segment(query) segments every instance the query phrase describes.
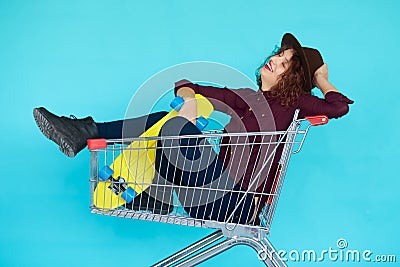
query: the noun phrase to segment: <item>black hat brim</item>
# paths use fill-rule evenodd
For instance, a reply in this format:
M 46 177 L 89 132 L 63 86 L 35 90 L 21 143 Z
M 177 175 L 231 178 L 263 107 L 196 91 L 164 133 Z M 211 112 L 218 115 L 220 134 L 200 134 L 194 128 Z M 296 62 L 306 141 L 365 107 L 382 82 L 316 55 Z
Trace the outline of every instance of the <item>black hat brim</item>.
M 310 74 L 310 66 L 303 48 L 297 39 L 290 33 L 286 33 L 283 37 L 281 42 L 281 46 L 293 48 L 297 53 L 300 59 L 304 71 L 306 86 L 305 90 L 311 90 L 313 87 L 312 82 L 312 78 Z

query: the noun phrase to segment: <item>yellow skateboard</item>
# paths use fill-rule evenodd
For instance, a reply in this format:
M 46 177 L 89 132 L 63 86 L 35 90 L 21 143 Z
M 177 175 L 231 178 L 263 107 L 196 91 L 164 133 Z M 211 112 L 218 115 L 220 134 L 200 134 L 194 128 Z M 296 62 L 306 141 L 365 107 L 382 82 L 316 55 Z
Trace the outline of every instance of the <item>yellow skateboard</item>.
M 115 160 L 110 166 L 105 166 L 98 173 L 99 181 L 93 195 L 94 205 L 99 208 L 104 209 L 114 209 L 127 203 L 131 203 L 134 197 L 138 195 L 148 188 L 154 179 L 155 173 L 155 164 L 157 140 L 149 140 L 145 139 L 132 142 Z M 143 133 L 140 137 L 154 137 L 158 136 L 161 129 L 165 122 L 178 115 L 178 111 L 185 101 L 180 97 L 176 97 L 171 104 L 172 110 L 155 124 Z M 196 94 L 198 120 L 197 118 L 196 126 L 201 130 L 208 124 L 207 119 L 214 109 L 211 103 L 202 95 Z

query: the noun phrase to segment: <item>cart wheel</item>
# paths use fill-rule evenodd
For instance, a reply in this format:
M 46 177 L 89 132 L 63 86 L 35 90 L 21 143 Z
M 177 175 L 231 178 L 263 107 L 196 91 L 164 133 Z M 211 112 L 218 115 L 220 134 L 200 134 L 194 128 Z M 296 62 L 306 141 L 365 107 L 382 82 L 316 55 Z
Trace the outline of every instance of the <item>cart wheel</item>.
M 182 107 L 184 103 L 184 99 L 182 97 L 178 96 L 176 96 L 170 104 L 170 106 L 171 108 L 177 110 L 175 111 L 179 111 L 181 107 Z
M 209 123 L 207 119 L 202 116 L 200 116 L 196 121 L 196 125 L 199 130 L 202 131 L 208 124 Z
M 134 198 L 137 194 L 135 190 L 132 187 L 128 187 L 121 195 L 121 196 L 128 204 L 132 202 Z
M 114 172 L 109 166 L 105 166 L 99 171 L 98 176 L 101 181 L 106 181 L 111 177 Z

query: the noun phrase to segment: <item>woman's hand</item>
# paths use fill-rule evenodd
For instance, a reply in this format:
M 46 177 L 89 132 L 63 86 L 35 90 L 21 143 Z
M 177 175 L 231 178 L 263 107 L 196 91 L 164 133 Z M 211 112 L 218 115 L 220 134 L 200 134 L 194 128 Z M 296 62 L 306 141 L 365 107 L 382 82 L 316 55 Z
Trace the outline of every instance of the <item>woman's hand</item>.
M 324 95 L 330 91 L 339 92 L 328 80 L 328 68 L 327 64 L 324 64 L 316 70 L 314 74 L 313 80 L 313 84 L 319 88 Z
M 316 70 L 314 74 L 313 80 L 313 84 L 319 88 L 321 89 L 321 84 L 326 81 L 328 80 L 328 65 L 326 64 L 324 64 Z
M 194 90 L 189 87 L 182 87 L 177 91 L 177 95 L 182 97 L 185 101 L 178 113 L 180 117 L 181 116 L 187 119 L 193 123 L 194 124 L 196 124 L 197 112 L 197 102 L 195 98 L 195 94 Z

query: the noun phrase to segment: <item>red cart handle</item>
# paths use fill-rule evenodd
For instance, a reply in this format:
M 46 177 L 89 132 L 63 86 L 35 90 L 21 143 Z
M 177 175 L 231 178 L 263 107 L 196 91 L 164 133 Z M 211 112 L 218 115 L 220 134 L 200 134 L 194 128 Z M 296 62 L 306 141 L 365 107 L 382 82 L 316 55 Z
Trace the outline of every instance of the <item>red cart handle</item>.
M 310 122 L 312 126 L 317 126 L 327 124 L 329 120 L 327 116 L 325 115 L 318 115 L 316 116 L 306 116 L 305 119 L 306 119 Z
M 89 139 L 88 141 L 87 139 L 88 149 L 91 150 L 106 148 L 107 147 L 106 140 L 107 139 Z

